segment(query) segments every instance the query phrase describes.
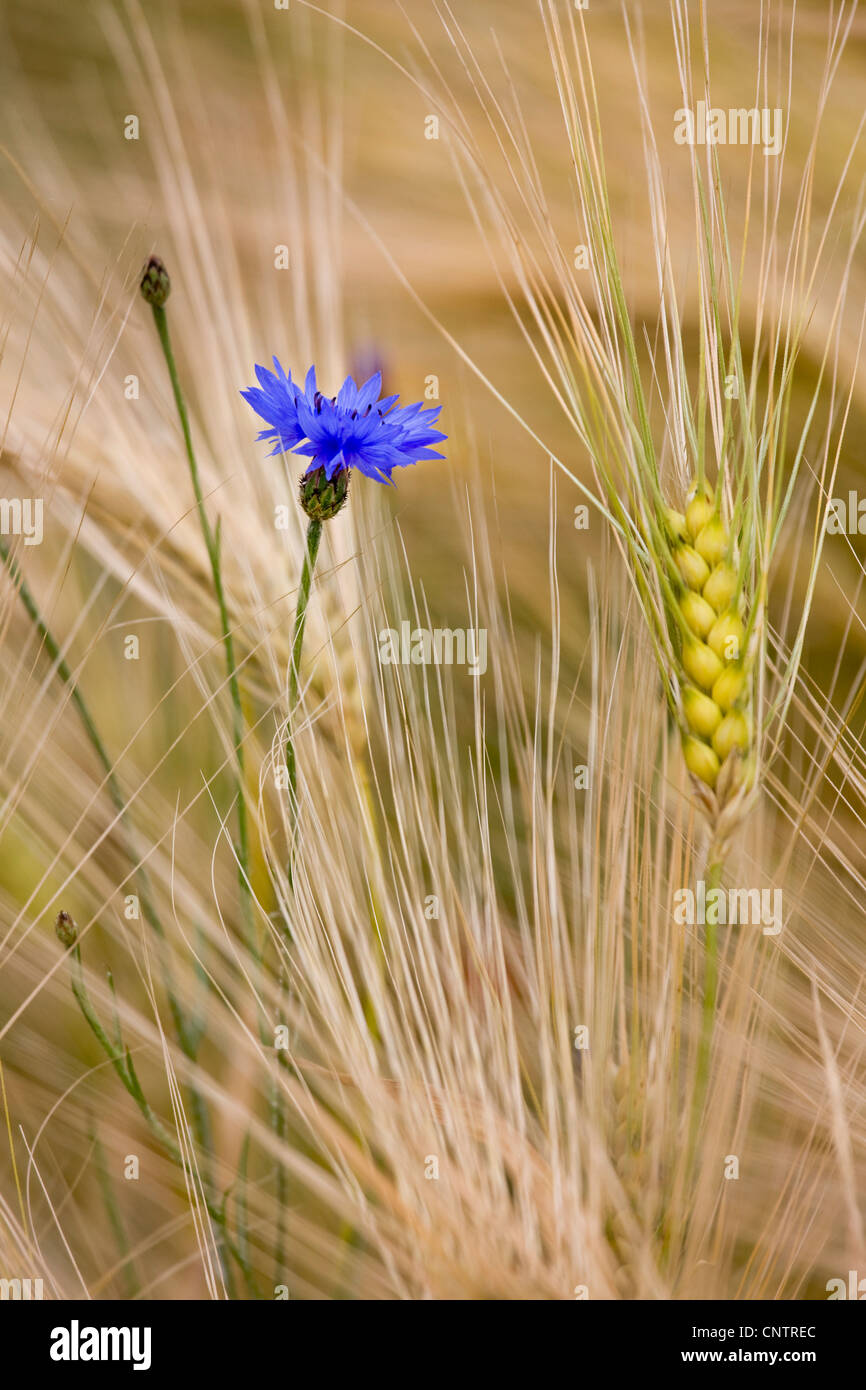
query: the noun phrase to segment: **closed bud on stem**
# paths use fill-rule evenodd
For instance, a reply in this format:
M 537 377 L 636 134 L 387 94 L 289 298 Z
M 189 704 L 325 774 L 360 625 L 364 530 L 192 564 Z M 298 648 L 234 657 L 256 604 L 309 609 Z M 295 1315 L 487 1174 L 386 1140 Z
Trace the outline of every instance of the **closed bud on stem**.
M 171 288 L 170 278 L 163 262 L 157 256 L 151 256 L 144 269 L 140 285 L 140 292 L 147 303 L 154 307 L 163 307 L 168 299 Z
M 77 943 L 78 931 L 77 926 L 70 914 L 65 911 L 60 911 L 57 916 L 55 924 L 56 935 L 65 949 L 73 947 Z

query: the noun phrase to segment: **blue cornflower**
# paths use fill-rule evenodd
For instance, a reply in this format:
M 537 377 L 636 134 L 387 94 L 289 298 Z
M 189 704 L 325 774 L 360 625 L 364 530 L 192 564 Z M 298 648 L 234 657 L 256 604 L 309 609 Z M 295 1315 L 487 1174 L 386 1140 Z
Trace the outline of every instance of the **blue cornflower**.
M 305 477 L 321 469 L 329 484 L 339 472 L 355 468 L 373 480 L 390 483 L 392 470 L 426 459 L 444 457 L 431 448 L 447 437 L 434 427 L 442 407 L 423 408 L 420 402 L 407 407 L 396 407 L 397 395 L 380 398 L 382 379 L 378 371 L 360 387 L 348 376 L 336 396 L 328 399 L 317 388 L 315 367 L 310 367 L 303 390 L 274 358 L 275 373 L 257 365 L 255 370 L 259 386 L 241 392 L 252 408 L 267 422 L 268 428 L 259 432 L 258 438 L 275 442 L 271 454 L 292 451 L 310 459 Z

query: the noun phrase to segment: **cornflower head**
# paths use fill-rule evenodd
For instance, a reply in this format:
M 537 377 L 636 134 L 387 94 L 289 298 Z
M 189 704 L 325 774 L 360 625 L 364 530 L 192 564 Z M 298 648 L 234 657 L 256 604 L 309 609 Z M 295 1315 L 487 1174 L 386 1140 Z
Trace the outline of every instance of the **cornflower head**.
M 393 469 L 444 456 L 431 448 L 447 437 L 434 427 L 442 407 L 423 408 L 421 403 L 399 408 L 396 395 L 381 397 L 382 377 L 378 371 L 359 387 L 349 375 L 335 396 L 327 398 L 317 387 L 315 366 L 309 369 L 302 389 L 275 357 L 273 373 L 261 366 L 254 368 L 259 385 L 242 391 L 243 398 L 268 424 L 257 437 L 274 443 L 270 454 L 293 452 L 310 459 L 300 483 L 301 505 L 311 520 L 327 520 L 336 515 L 346 500 L 350 473 L 353 468 L 379 483 L 391 483 Z
M 381 397 L 382 375 L 377 371 L 359 387 L 349 375 L 336 395 L 328 398 L 318 389 L 315 366 L 309 368 L 303 390 L 274 356 L 274 372 L 258 364 L 255 369 L 258 385 L 240 393 L 267 425 L 257 437 L 273 443 L 271 454 L 294 452 L 310 460 L 300 480 L 300 503 L 309 520 L 294 624 L 288 682 L 290 710 L 285 749 L 292 819 L 297 816 L 297 769 L 290 717 L 299 697 L 299 672 L 311 585 L 324 522 L 335 517 L 345 503 L 352 468 L 379 483 L 391 483 L 393 469 L 444 456 L 431 447 L 447 438 L 435 425 L 442 407 L 423 408 L 421 403 L 399 408 L 396 395 Z M 289 882 L 294 871 L 290 855 Z

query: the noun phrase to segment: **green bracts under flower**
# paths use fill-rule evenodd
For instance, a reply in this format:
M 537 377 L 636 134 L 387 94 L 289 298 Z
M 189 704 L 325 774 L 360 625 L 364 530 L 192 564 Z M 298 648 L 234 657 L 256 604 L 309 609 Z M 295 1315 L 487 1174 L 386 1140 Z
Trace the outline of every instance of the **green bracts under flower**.
M 346 500 L 349 486 L 350 470 L 346 468 L 341 468 L 335 472 L 331 480 L 327 479 L 325 468 L 320 467 L 301 476 L 299 487 L 300 504 L 306 515 L 313 521 L 321 522 L 332 519 L 340 511 Z

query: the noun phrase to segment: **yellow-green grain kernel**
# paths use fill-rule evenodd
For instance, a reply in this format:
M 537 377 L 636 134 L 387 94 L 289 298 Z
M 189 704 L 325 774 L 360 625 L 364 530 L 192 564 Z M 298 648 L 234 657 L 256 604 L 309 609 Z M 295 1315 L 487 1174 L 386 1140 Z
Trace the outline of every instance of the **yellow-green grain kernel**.
M 707 695 L 692 686 L 685 686 L 682 692 L 682 701 L 683 711 L 690 728 L 694 733 L 706 739 L 710 739 L 722 720 L 722 712 L 716 702 Z
M 673 508 L 666 508 L 664 512 L 664 519 L 666 528 L 670 536 L 676 540 L 684 542 L 687 538 L 686 518 L 682 513 Z
M 692 773 L 711 788 L 715 785 L 720 769 L 719 759 L 711 747 L 701 740 L 692 736 L 686 736 L 683 740 L 683 748 L 686 765 Z
M 731 666 L 722 671 L 712 688 L 712 698 L 722 711 L 727 712 L 735 704 L 742 694 L 746 684 L 745 674 L 741 666 Z
M 724 761 L 735 748 L 745 753 L 749 746 L 749 730 L 748 723 L 744 715 L 738 711 L 730 711 L 723 719 L 713 736 L 713 747 L 720 760 Z
M 686 545 L 677 547 L 674 553 L 674 560 L 686 585 L 691 589 L 700 592 L 707 581 L 709 574 L 709 567 L 693 547 Z
M 683 667 L 695 684 L 707 691 L 712 689 L 723 669 L 722 663 L 709 646 L 699 640 L 686 638 L 683 649 Z
M 718 614 L 729 607 L 737 591 L 738 579 L 736 572 L 729 566 L 725 564 L 719 564 L 712 571 L 702 588 L 703 597 L 710 603 Z
M 690 536 L 694 540 L 713 515 L 714 508 L 712 500 L 706 496 L 698 495 L 689 502 L 686 509 L 685 518 L 686 525 Z
M 680 609 L 691 631 L 700 638 L 705 638 L 716 621 L 716 615 L 711 605 L 699 594 L 691 590 L 687 590 L 679 600 Z
M 728 532 L 721 520 L 717 517 L 712 517 L 703 527 L 695 539 L 695 549 L 710 567 L 717 565 L 724 559 L 728 548 Z
M 706 637 L 707 643 L 721 660 L 732 663 L 738 662 L 742 656 L 745 633 L 742 621 L 733 610 L 729 610 L 717 619 Z

